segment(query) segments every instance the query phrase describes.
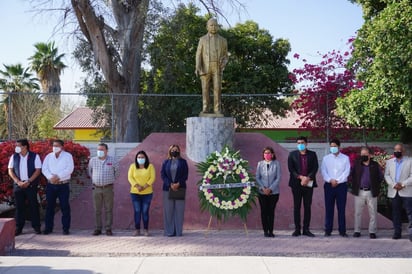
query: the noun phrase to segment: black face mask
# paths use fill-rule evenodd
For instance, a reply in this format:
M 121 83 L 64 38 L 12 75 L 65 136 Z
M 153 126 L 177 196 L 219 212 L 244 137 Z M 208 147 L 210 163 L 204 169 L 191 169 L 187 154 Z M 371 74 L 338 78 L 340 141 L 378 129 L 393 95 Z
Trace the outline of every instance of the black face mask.
M 402 152 L 400 151 L 395 151 L 394 154 L 395 157 L 398 158 L 402 158 Z
M 361 161 L 363 162 L 367 162 L 369 160 L 369 156 L 365 155 L 361 155 Z
M 177 158 L 180 154 L 180 152 L 176 151 L 172 151 L 171 154 L 172 157 Z

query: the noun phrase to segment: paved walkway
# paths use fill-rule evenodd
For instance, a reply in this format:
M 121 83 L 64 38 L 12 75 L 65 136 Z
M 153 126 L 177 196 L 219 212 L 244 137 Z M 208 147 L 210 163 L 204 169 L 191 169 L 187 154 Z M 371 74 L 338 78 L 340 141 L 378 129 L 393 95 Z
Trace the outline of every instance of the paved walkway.
M 100 273 L 166 273 L 170 274 L 217 273 L 310 273 L 412 273 L 412 244 L 406 236 L 399 240 L 391 240 L 392 231 L 387 230 L 378 232 L 378 239 L 373 240 L 365 235 L 360 238 L 343 238 L 335 234 L 330 237 L 324 237 L 322 231 L 313 231 L 317 237 L 309 238 L 304 236 L 296 237 L 289 236 L 292 231 L 275 231 L 276 238 L 264 238 L 261 232 L 256 230 L 249 231 L 247 235 L 244 230 L 212 230 L 206 235 L 204 230 L 186 230 L 183 237 L 164 237 L 161 230 L 153 231 L 150 237 L 133 237 L 131 230 L 114 231 L 114 236 L 91 236 L 92 231 L 82 230 L 72 230 L 70 235 L 64 237 L 59 230 L 49 235 L 36 235 L 30 232 L 16 237 L 16 247 L 10 256 L 0 258 L 0 273 L 73 273 L 77 274 Z
M 15 251 L 10 255 L 17 256 L 73 256 L 77 257 L 104 256 L 114 257 L 135 256 L 276 256 L 311 257 L 346 257 L 350 258 L 381 257 L 412 258 L 412 244 L 406 236 L 399 240 L 391 240 L 392 231 L 380 231 L 376 240 L 369 239 L 368 235 L 358 238 L 343 238 L 336 233 L 330 237 L 324 237 L 322 231 L 313 231 L 318 237 L 310 238 L 305 236 L 295 237 L 290 236 L 292 231 L 275 231 L 276 238 L 264 238 L 262 232 L 255 230 L 249 231 L 247 235 L 244 230 L 212 230 L 206 235 L 206 230 L 186 231 L 183 237 L 164 237 L 161 230 L 153 231 L 151 237 L 132 237 L 133 231 L 129 230 L 114 231 L 114 236 L 92 236 L 89 230 L 71 230 L 71 235 L 63 236 L 59 230 L 49 235 L 35 235 L 30 232 L 16 237 Z

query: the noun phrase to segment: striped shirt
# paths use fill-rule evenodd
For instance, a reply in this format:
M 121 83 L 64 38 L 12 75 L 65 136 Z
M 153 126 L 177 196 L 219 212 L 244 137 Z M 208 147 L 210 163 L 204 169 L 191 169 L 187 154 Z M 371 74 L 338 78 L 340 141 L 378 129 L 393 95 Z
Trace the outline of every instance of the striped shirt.
M 113 184 L 117 176 L 119 165 L 117 161 L 114 157 L 107 155 L 105 159 L 101 160 L 96 156 L 90 159 L 88 166 L 88 173 L 91 178 L 94 185 L 102 186 L 106 185 Z

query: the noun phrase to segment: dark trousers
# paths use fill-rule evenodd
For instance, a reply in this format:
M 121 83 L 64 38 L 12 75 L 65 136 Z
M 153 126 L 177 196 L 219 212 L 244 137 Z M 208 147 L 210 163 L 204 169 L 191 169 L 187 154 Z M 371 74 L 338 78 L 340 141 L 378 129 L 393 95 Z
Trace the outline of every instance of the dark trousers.
M 303 224 L 303 231 L 305 231 L 309 230 L 310 223 L 311 217 L 311 208 L 313 192 L 313 188 L 311 187 L 307 187 L 299 186 L 297 187 L 293 187 L 292 190 L 294 205 L 294 218 L 295 230 L 299 230 L 300 232 L 301 226 L 301 206 L 303 200 L 304 213 Z
M 16 206 L 15 210 L 16 230 L 22 230 L 25 224 L 26 210 L 26 201 L 27 199 L 30 212 L 31 224 L 34 229 L 40 229 L 40 221 L 39 206 L 37 198 L 37 186 L 30 186 L 26 188 L 21 188 L 15 184 L 13 189 L 15 200 Z
M 392 218 L 394 230 L 395 235 L 396 234 L 401 235 L 402 231 L 402 223 L 401 219 L 402 209 L 402 205 L 405 209 L 407 214 L 409 226 L 408 225 L 409 231 L 409 235 L 412 235 L 412 197 L 401 197 L 397 192 L 396 195 L 392 200 Z
M 143 194 L 145 195 L 135 194 L 131 193 L 131 198 L 133 205 L 134 211 L 134 215 L 135 229 L 139 230 L 140 229 L 140 225 L 141 219 L 143 219 L 143 223 L 144 229 L 148 229 L 149 217 L 149 211 L 152 198 L 153 194 Z
M 258 198 L 261 209 L 261 217 L 262 225 L 264 233 L 273 233 L 274 221 L 276 204 L 277 204 L 279 198 L 279 194 L 269 195 L 267 195 L 259 194 Z
M 337 186 L 333 188 L 329 182 L 324 184 L 325 208 L 325 232 L 331 233 L 333 229 L 334 211 L 336 201 L 336 205 L 338 214 L 338 228 L 340 234 L 346 233 L 346 228 L 345 211 L 347 196 L 347 186 L 346 181 L 345 183 L 341 183 Z
M 56 199 L 59 199 L 60 208 L 62 213 L 62 217 L 61 221 L 63 230 L 69 230 L 71 221 L 70 205 L 69 202 L 70 188 L 68 183 L 64 184 L 54 184 L 48 183 L 46 189 L 46 199 L 47 203 L 45 219 L 45 230 L 50 232 L 53 231 L 54 223 L 54 219 L 56 203 Z

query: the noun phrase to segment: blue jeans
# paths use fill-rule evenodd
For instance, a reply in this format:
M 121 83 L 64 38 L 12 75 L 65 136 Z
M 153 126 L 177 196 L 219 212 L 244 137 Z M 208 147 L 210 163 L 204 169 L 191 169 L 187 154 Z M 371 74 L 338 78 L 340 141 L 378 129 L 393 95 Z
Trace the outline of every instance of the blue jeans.
M 143 223 L 144 229 L 148 229 L 149 217 L 149 212 L 151 201 L 153 196 L 152 192 L 151 194 L 143 194 L 145 195 L 135 194 L 131 193 L 131 198 L 134 210 L 135 229 L 140 229 L 140 223 L 141 219 L 143 219 Z
M 56 199 L 59 199 L 60 208 L 62 213 L 62 227 L 64 231 L 69 230 L 71 221 L 71 216 L 69 200 L 70 190 L 69 183 L 63 184 L 54 184 L 48 183 L 46 189 L 46 197 L 47 203 L 45 219 L 45 231 L 52 232 L 54 225 L 54 219 L 56 203 Z

